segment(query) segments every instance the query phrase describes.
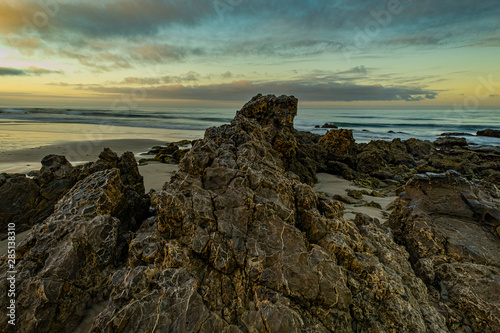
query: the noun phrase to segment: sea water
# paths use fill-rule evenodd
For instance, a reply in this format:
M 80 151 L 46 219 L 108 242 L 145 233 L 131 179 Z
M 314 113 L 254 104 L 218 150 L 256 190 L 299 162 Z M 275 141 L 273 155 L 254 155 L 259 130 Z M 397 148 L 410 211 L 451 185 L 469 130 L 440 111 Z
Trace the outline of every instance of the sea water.
M 500 129 L 500 110 L 479 110 L 471 111 L 432 109 L 382 109 L 300 108 L 294 123 L 295 129 L 323 134 L 328 130 L 315 127 L 328 123 L 334 124 L 340 128 L 351 129 L 357 142 L 368 142 L 372 140 L 392 140 L 396 138 L 406 139 L 413 138 L 433 141 L 442 134 L 448 132 L 461 132 L 471 145 L 500 145 L 500 139 L 494 138 L 475 136 L 476 132 L 487 128 Z M 17 120 L 58 124 L 62 123 L 103 125 L 127 127 L 136 127 L 156 129 L 165 129 L 166 133 L 181 130 L 185 133 L 190 133 L 189 138 L 202 137 L 206 128 L 229 123 L 235 115 L 237 110 L 233 108 L 190 108 L 146 107 L 132 110 L 128 109 L 70 108 L 52 108 L 48 107 L 32 108 L 0 108 L 0 121 Z

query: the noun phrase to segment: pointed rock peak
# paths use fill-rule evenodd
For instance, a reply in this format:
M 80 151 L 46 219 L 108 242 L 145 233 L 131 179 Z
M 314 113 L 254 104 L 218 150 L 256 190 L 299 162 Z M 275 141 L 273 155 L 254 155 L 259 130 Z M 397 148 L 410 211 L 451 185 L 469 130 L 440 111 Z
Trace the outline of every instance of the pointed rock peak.
M 261 93 L 255 96 L 247 103 L 243 107 L 237 114 L 251 119 L 255 119 L 261 126 L 266 127 L 273 126 L 279 129 L 284 128 L 293 129 L 293 120 L 297 113 L 298 100 L 293 96 L 288 96 L 284 95 L 277 97 L 274 95 L 263 96 Z

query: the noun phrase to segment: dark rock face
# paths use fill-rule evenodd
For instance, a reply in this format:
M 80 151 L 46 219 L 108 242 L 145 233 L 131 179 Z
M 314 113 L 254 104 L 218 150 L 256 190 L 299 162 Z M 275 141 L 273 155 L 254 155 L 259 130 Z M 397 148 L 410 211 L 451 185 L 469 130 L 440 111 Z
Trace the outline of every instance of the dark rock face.
M 445 136 L 446 137 L 441 137 L 434 141 L 434 145 L 441 147 L 445 146 L 446 147 L 454 147 L 452 146 L 464 147 L 468 145 L 467 141 L 466 139 L 461 137 Z
M 0 239 L 6 238 L 7 223 L 16 222 L 16 232 L 20 232 L 40 223 L 53 213 L 55 205 L 61 197 L 73 187 L 78 180 L 82 180 L 96 172 L 116 168 L 120 169 L 123 184 L 136 192 L 144 194 L 143 178 L 139 173 L 136 161 L 132 152 L 126 152 L 120 157 L 107 148 L 100 154 L 98 161 L 89 163 L 83 166 L 73 167 L 64 156 L 48 155 L 41 160 L 42 167 L 32 179 L 22 175 L 5 177 L 4 181 L 0 182 Z
M 482 136 L 493 137 L 500 138 L 500 130 L 486 129 L 484 130 L 478 131 L 476 135 L 478 136 Z
M 476 332 L 497 332 L 500 325 L 500 302 L 498 297 L 500 288 L 500 229 L 500 191 L 492 184 L 476 184 L 468 181 L 453 171 L 442 174 L 434 174 L 416 177 L 407 184 L 405 193 L 398 202 L 389 220 L 389 225 L 394 231 L 396 240 L 405 246 L 410 254 L 410 260 L 417 274 L 426 283 L 434 305 L 446 317 L 449 331 Z
M 37 206 L 39 202 L 39 197 L 40 187 L 32 179 L 26 178 L 25 175 L 8 179 L 0 188 L 0 225 L 1 231 L 0 235 L 2 239 L 6 237 L 8 224 L 15 222 L 16 226 L 16 229 L 22 231 L 28 229 L 31 225 L 31 220 L 37 215 Z
M 319 145 L 325 148 L 327 152 L 327 160 L 334 160 L 345 164 L 352 168 L 356 163 L 356 159 L 357 147 L 354 139 L 352 134 L 352 130 L 341 129 L 339 130 L 330 130 L 323 136 L 319 142 Z
M 115 271 L 111 280 L 112 290 L 108 306 L 94 319 L 93 330 L 99 332 L 141 332 L 157 330 L 171 332 L 247 332 L 410 331 L 414 332 L 445 331 L 444 318 L 430 306 L 424 284 L 413 274 L 404 249 L 393 242 L 387 229 L 376 221 L 361 215 L 353 223 L 339 218 L 342 208 L 340 204 L 319 199 L 315 192 L 285 168 L 286 154 L 278 152 L 273 145 L 291 119 L 282 108 L 283 119 L 271 123 L 263 113 L 249 113 L 247 104 L 230 125 L 208 129 L 203 140 L 195 142 L 192 149 L 181 161 L 179 171 L 152 200 L 157 212 L 155 218 L 144 222 L 131 241 L 127 265 Z M 268 108 L 258 95 L 255 99 L 256 111 Z M 278 96 L 281 105 L 293 105 L 296 99 Z M 265 97 L 276 108 L 276 97 Z
M 189 150 L 189 148 L 185 148 L 192 143 L 188 140 L 181 140 L 183 141 L 169 143 L 168 145 L 164 146 L 156 146 L 145 154 L 143 155 L 155 155 L 153 159 L 141 159 L 138 163 L 146 163 L 149 161 L 156 161 L 164 163 L 173 164 L 178 164 L 179 162 Z
M 0 187 L 0 226 L 1 230 L 0 235 L 2 239 L 6 236 L 7 225 L 12 222 L 16 222 L 16 231 L 20 232 L 28 229 L 32 226 L 39 223 L 49 216 L 53 211 L 54 206 L 59 198 L 71 188 L 76 182 L 73 174 L 73 168 L 64 156 L 48 155 L 42 161 L 42 167 L 35 177 L 31 179 L 23 175 L 8 178 Z
M 132 206 L 137 215 L 139 202 L 133 202 L 126 192 L 119 169 L 110 169 L 96 172 L 76 184 L 58 203 L 53 214 L 41 224 L 36 225 L 17 250 L 19 257 L 16 267 L 18 271 L 16 283 L 18 287 L 16 308 L 18 313 L 17 325 L 22 332 L 73 332 L 78 325 L 89 304 L 107 299 L 112 275 L 117 266 L 122 264 L 127 251 L 126 234 L 131 230 L 133 215 L 126 214 L 127 218 L 117 219 Z M 0 275 L 4 279 L 9 266 L 5 264 L 0 267 Z M 0 319 L 0 327 L 7 328 L 6 316 Z M 1 284 L 0 291 L 6 295 L 6 284 Z

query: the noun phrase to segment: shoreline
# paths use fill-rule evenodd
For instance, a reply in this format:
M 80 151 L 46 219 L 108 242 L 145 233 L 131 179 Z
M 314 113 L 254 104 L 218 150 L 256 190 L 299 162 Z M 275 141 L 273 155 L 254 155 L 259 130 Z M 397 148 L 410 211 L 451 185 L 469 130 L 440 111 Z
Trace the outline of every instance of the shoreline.
M 108 139 L 110 140 L 92 141 L 72 141 L 64 142 L 32 148 L 0 152 L 0 173 L 25 173 L 35 170 L 39 170 L 41 166 L 40 162 L 45 156 L 53 154 L 58 155 L 64 155 L 71 164 L 78 165 L 97 160 L 99 155 L 104 148 L 109 148 L 120 155 L 127 151 L 132 151 L 136 156 L 141 153 L 146 152 L 152 147 L 156 145 L 164 145 L 166 141 L 150 139 Z

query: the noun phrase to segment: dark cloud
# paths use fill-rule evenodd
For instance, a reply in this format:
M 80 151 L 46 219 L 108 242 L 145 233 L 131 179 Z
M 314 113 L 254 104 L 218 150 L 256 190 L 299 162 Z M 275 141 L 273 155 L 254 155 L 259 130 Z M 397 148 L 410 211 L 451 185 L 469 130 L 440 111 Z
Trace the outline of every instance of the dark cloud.
M 359 74 L 366 75 L 367 73 L 368 72 L 366 67 L 362 65 L 363 66 L 357 66 L 350 69 L 350 70 L 338 72 L 337 74 L 341 75 L 344 74 Z
M 498 46 L 496 33 L 500 27 L 500 7 L 497 0 L 486 0 L 475 2 L 468 0 L 417 1 L 401 0 L 397 12 L 390 11 L 387 0 L 355 1 L 341 0 L 235 1 L 223 0 L 223 9 L 212 0 L 121 0 L 55 1 L 19 0 L 0 2 L 0 32 L 4 33 L 0 40 L 26 55 L 32 56 L 38 53 L 51 53 L 76 60 L 94 71 L 106 71 L 146 64 L 184 61 L 193 57 L 205 57 L 210 58 L 252 56 L 267 57 L 302 57 L 328 53 L 344 53 L 366 48 L 397 48 L 411 46 L 424 47 L 429 46 L 436 47 L 453 44 L 484 46 Z
M 20 69 L 4 67 L 0 67 L 0 76 L 20 76 L 27 75 L 25 71 Z
M 33 66 L 28 67 L 30 68 L 25 69 L 21 69 L 6 67 L 0 67 L 0 76 L 33 76 L 33 75 L 37 76 L 47 74 L 63 74 L 63 72 L 61 71 L 51 70 L 37 67 Z
M 323 84 L 310 83 L 299 81 L 285 81 L 262 83 L 241 80 L 226 84 L 197 85 L 197 86 L 174 85 L 154 86 L 146 89 L 148 99 L 177 99 L 200 100 L 235 101 L 245 100 L 259 92 L 266 93 L 294 95 L 303 101 L 327 101 L 331 102 L 340 101 L 348 102 L 355 101 L 418 101 L 426 99 L 433 99 L 437 96 L 437 92 L 416 87 L 401 86 L 397 87 L 386 87 L 379 85 L 361 85 L 333 83 Z M 116 94 L 129 93 L 131 89 L 116 87 L 92 86 L 84 89 L 103 94 Z

